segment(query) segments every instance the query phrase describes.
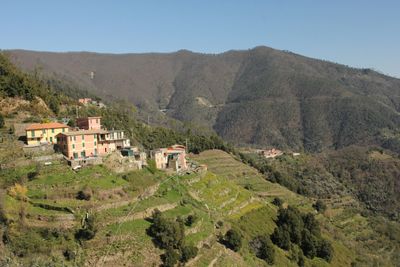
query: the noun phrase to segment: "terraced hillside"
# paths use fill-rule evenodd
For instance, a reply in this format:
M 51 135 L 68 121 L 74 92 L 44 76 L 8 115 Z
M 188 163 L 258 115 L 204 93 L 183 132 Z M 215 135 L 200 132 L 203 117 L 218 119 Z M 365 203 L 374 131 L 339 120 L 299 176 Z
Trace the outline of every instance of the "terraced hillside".
M 7 189 L 2 195 L 3 199 L 2 212 L 10 223 L 2 231 L 7 241 L 1 246 L 0 263 L 25 264 L 35 263 L 41 265 L 51 262 L 56 265 L 101 266 L 152 266 L 160 264 L 163 251 L 155 246 L 147 231 L 151 224 L 150 216 L 155 208 L 159 209 L 168 218 L 185 217 L 196 214 L 196 221 L 190 226 L 185 226 L 185 242 L 199 248 L 198 256 L 188 262 L 186 266 L 266 266 L 265 262 L 255 257 L 249 246 L 249 241 L 258 235 L 272 233 L 276 226 L 277 207 L 270 202 L 278 195 L 284 202 L 284 206 L 294 205 L 304 212 L 313 212 L 313 200 L 300 196 L 277 184 L 269 182 L 254 169 L 238 161 L 226 152 L 211 150 L 192 157 L 193 160 L 207 165 L 209 169 L 179 176 L 149 169 L 122 174 L 114 174 L 104 166 L 88 167 L 76 173 L 62 163 L 39 167 L 32 160 L 27 160 L 25 167 L 0 171 L 0 177 Z M 333 244 L 334 256 L 330 264 L 320 258 L 306 259 L 306 266 L 350 266 L 351 262 L 365 264 L 376 262 L 383 266 L 392 266 L 399 249 L 397 243 L 374 227 L 372 222 L 358 213 L 337 205 L 328 204 L 329 208 L 324 214 L 318 214 L 317 218 L 321 225 L 323 237 Z M 218 241 L 218 237 L 229 229 L 236 229 L 243 237 L 243 247 L 237 252 L 226 248 Z M 87 241 L 76 239 L 76 234 L 87 216 L 95 218 L 96 232 L 94 238 Z M 276 253 L 275 266 L 297 266 L 296 262 L 290 260 L 290 252 L 274 247 Z M 380 251 L 372 249 L 383 244 Z

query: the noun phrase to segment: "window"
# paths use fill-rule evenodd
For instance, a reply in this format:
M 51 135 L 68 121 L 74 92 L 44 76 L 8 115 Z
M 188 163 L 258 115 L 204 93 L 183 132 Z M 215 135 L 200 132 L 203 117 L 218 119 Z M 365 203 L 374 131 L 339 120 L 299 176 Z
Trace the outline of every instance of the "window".
M 85 147 L 85 143 L 82 143 L 82 147 Z
M 70 136 L 70 140 L 72 143 L 72 136 Z
M 75 149 L 75 144 L 73 144 L 72 147 L 72 149 Z
M 31 132 L 31 136 L 34 137 L 35 137 L 35 131 L 32 130 Z
M 43 128 L 42 133 L 43 134 L 45 134 L 45 130 Z
M 97 135 L 95 133 L 94 135 L 94 139 L 97 139 Z
M 50 141 L 52 144 L 53 140 L 53 137 L 50 137 Z
M 73 155 L 74 159 L 77 159 L 78 157 L 78 153 L 74 152 Z
M 52 133 L 54 133 L 54 128 L 50 129 L 52 130 Z
M 96 119 L 96 124 L 98 124 L 98 119 Z
M 86 155 L 85 151 L 82 151 L 81 153 L 81 157 L 86 157 Z
M 84 135 L 82 135 L 82 140 L 84 140 Z
M 62 132 L 65 132 L 65 128 L 62 128 Z
M 94 145 L 96 146 L 96 141 L 94 141 Z
M 74 141 L 76 141 L 76 136 L 74 136 Z

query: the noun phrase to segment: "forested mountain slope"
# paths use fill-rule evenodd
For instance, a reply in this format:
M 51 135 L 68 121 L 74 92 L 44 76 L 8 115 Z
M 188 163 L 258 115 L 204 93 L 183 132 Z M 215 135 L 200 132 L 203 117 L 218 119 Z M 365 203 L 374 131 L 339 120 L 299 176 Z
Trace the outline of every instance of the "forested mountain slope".
M 383 142 L 381 136 L 382 129 L 395 134 L 400 124 L 400 80 L 380 74 L 369 69 L 356 69 L 333 63 L 309 58 L 294 54 L 265 47 L 259 47 L 246 51 L 231 51 L 217 55 L 193 53 L 185 50 L 167 54 L 100 54 L 83 52 L 79 53 L 52 53 L 15 50 L 7 52 L 13 61 L 26 70 L 40 72 L 50 79 L 61 79 L 103 97 L 127 99 L 142 109 L 156 113 L 165 108 L 167 115 L 177 119 L 214 129 L 218 134 L 227 140 L 240 144 L 270 145 L 284 148 L 303 149 L 310 151 L 319 151 L 325 148 L 338 148 L 354 144 L 367 144 Z

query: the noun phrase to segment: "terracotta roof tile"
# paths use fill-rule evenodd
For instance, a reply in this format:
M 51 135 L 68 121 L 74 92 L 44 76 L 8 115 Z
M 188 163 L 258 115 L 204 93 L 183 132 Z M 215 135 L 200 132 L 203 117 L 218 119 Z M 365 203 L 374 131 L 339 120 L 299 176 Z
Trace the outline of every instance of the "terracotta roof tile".
M 68 126 L 64 124 L 56 122 L 52 122 L 50 123 L 37 123 L 29 125 L 25 130 L 39 130 L 44 129 L 61 128 L 68 128 Z
M 91 130 L 83 130 L 71 131 L 63 133 L 59 133 L 58 135 L 72 136 L 81 135 L 98 134 L 105 134 L 109 133 L 108 131 L 100 129 L 93 129 Z

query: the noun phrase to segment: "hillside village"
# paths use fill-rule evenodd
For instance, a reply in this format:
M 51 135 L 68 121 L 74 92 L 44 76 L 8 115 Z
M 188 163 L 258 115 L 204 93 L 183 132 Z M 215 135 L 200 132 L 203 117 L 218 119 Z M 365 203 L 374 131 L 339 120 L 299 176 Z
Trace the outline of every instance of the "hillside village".
M 25 128 L 26 138 L 26 144 L 23 148 L 28 151 L 41 151 L 43 147 L 52 146 L 55 152 L 64 154 L 64 158 L 73 169 L 79 168 L 86 165 L 96 165 L 102 163 L 104 157 L 116 152 L 122 157 L 126 157 L 132 159 L 137 169 L 142 169 L 142 165 L 147 165 L 147 152 L 140 151 L 138 147 L 132 147 L 129 139 L 125 137 L 123 130 L 108 130 L 101 126 L 101 117 L 76 118 L 76 127 L 73 128 L 59 122 L 39 123 L 31 124 Z M 150 151 L 149 154 L 154 161 L 157 169 L 170 169 L 177 172 L 181 172 L 187 170 L 188 166 L 186 162 L 186 147 L 182 145 L 173 145 L 166 148 L 160 148 Z

